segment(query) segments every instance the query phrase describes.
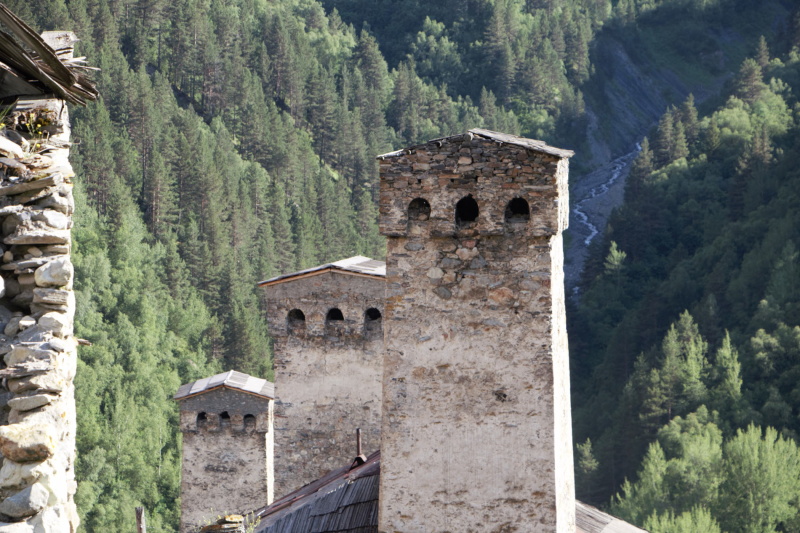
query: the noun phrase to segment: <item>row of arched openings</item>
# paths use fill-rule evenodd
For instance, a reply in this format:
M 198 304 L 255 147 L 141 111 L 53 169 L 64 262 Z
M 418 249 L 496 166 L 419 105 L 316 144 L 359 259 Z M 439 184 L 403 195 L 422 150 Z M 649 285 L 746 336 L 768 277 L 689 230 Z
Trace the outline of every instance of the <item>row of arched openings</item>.
M 219 414 L 219 424 L 221 428 L 229 427 L 231 423 L 231 417 L 227 411 L 224 411 Z M 196 421 L 198 428 L 204 428 L 208 425 L 209 418 L 207 412 L 199 412 Z M 247 414 L 243 417 L 244 429 L 255 428 L 256 424 L 256 419 L 255 415 Z
M 472 195 L 468 195 L 457 202 L 455 209 L 455 222 L 457 227 L 462 228 L 468 227 L 478 219 L 479 213 L 479 207 Z M 525 199 L 518 197 L 514 197 L 507 205 L 505 211 L 505 222 L 511 224 L 526 223 L 530 218 L 530 208 L 528 203 Z M 430 217 L 431 207 L 429 202 L 423 198 L 416 198 L 410 202 L 408 209 L 408 220 L 412 222 L 427 221 Z
M 299 309 L 292 309 L 287 316 L 287 323 L 289 331 L 295 333 L 305 330 L 306 315 Z M 379 329 L 382 316 L 381 312 L 376 308 L 369 308 L 364 312 L 363 322 L 366 331 L 371 331 Z M 335 330 L 341 326 L 344 322 L 344 316 L 341 309 L 335 307 L 329 309 L 326 314 L 325 323 L 326 329 Z

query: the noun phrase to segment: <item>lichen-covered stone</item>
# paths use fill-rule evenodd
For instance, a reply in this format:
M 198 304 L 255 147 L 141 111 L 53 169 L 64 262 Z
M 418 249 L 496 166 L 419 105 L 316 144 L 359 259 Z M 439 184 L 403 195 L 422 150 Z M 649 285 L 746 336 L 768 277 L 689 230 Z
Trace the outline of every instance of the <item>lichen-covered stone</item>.
M 19 463 L 26 463 L 46 460 L 52 456 L 56 448 L 56 440 L 53 429 L 49 427 L 38 427 L 20 424 L 12 424 L 5 426 L 0 426 L 0 452 L 7 458 Z

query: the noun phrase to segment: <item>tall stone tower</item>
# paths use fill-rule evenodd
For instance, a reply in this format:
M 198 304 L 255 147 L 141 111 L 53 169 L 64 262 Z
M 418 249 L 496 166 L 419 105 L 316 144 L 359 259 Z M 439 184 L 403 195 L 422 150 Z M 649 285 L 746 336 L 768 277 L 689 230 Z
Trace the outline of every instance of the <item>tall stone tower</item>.
M 355 456 L 355 429 L 362 428 L 364 453 L 376 451 L 380 447 L 381 386 L 383 341 L 382 322 L 385 286 L 385 263 L 361 256 L 347 259 L 263 281 L 270 333 L 274 341 L 274 363 L 277 404 L 276 409 L 275 490 L 278 497 L 311 482 Z
M 575 514 L 567 343 L 563 281 L 562 233 L 568 221 L 568 158 L 573 154 L 530 139 L 476 129 L 464 135 L 450 137 L 380 156 L 380 229 L 388 237 L 381 460 L 380 531 L 388 533 L 477 532 L 575 532 Z
M 221 513 L 244 513 L 273 501 L 273 410 L 274 388 L 271 382 L 234 371 L 230 371 L 180 386 L 174 397 L 180 403 L 180 428 L 183 434 L 183 448 L 180 533 L 193 533 Z

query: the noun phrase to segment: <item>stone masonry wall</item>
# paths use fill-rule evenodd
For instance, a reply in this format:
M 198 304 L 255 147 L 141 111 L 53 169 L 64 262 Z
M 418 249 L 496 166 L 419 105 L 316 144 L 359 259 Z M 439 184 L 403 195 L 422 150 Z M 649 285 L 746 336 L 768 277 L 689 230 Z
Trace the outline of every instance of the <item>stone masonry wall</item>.
M 187 398 L 180 402 L 181 431 L 183 435 L 182 456 L 181 516 L 180 533 L 195 533 L 203 526 L 214 523 L 219 515 L 247 512 L 273 500 L 272 462 L 274 441 L 273 420 L 273 401 L 243 392 L 222 388 Z
M 388 237 L 381 473 L 379 531 L 389 533 L 473 532 L 478 533 L 525 531 L 571 533 L 575 531 L 568 365 L 563 286 L 561 234 L 568 221 L 567 160 L 468 133 L 381 157 L 380 225 L 382 234 Z M 473 199 L 478 209 L 476 220 L 467 220 L 476 213 L 468 205 Z M 456 204 L 462 205 L 462 221 L 457 223 Z
M 0 272 L 0 353 L 3 357 L 3 407 L 0 429 L 0 451 L 3 457 L 0 472 L 0 533 L 64 533 L 76 531 L 79 521 L 74 503 L 75 413 L 73 380 L 77 364 L 77 343 L 73 335 L 75 304 L 73 289 L 73 269 L 70 259 L 72 216 L 74 206 L 72 192 L 73 173 L 68 161 L 70 129 L 66 105 L 60 99 L 19 100 L 0 131 L 0 216 L 2 236 Z
M 380 448 L 381 385 L 383 339 L 382 320 L 366 321 L 365 312 L 373 308 L 383 315 L 385 280 L 381 277 L 328 272 L 264 287 L 270 333 L 274 341 L 274 358 L 276 397 L 275 492 L 278 498 L 318 478 L 326 472 L 339 467 L 356 455 L 355 429 L 361 427 L 364 453 L 368 454 Z M 331 308 L 340 308 L 344 321 L 326 323 L 326 315 Z M 289 312 L 296 309 L 305 315 L 304 323 L 289 325 Z

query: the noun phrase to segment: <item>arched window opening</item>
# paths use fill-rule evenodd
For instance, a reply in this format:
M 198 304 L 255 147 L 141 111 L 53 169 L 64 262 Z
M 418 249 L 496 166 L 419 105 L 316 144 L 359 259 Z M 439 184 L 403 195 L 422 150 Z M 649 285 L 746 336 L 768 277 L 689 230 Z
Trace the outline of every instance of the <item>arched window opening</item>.
M 342 311 L 338 308 L 331 308 L 328 312 L 326 316 L 326 322 L 328 323 L 332 322 L 343 321 L 344 319 Z
M 505 221 L 508 223 L 524 223 L 530 220 L 530 210 L 528 202 L 521 198 L 517 197 L 512 199 L 508 204 L 505 211 Z
M 295 332 L 302 331 L 305 327 L 305 315 L 300 309 L 294 309 L 288 312 L 287 321 L 288 327 L 290 332 Z
M 204 412 L 200 412 L 197 416 L 196 422 L 198 428 L 202 428 L 206 427 L 208 420 L 207 414 Z
M 254 415 L 250 414 L 246 414 L 243 419 L 245 429 L 254 429 L 256 425 L 256 418 Z
M 365 320 L 364 324 L 365 328 L 365 331 L 368 335 L 377 332 L 381 331 L 381 322 L 382 316 L 380 311 L 376 308 L 368 308 L 365 313 Z
M 225 411 L 221 413 L 219 417 L 220 421 L 220 426 L 222 427 L 226 427 L 230 426 L 231 420 L 229 413 Z
M 426 221 L 430 218 L 431 207 L 428 201 L 422 198 L 417 198 L 412 200 L 408 208 L 408 218 L 409 222 Z
M 343 332 L 344 324 L 344 317 L 342 311 L 338 308 L 331 308 L 327 313 L 325 323 L 326 334 L 333 335 L 338 335 Z
M 464 228 L 469 227 L 477 220 L 479 213 L 478 205 L 474 198 L 470 195 L 461 199 L 456 205 L 456 226 L 459 228 Z

